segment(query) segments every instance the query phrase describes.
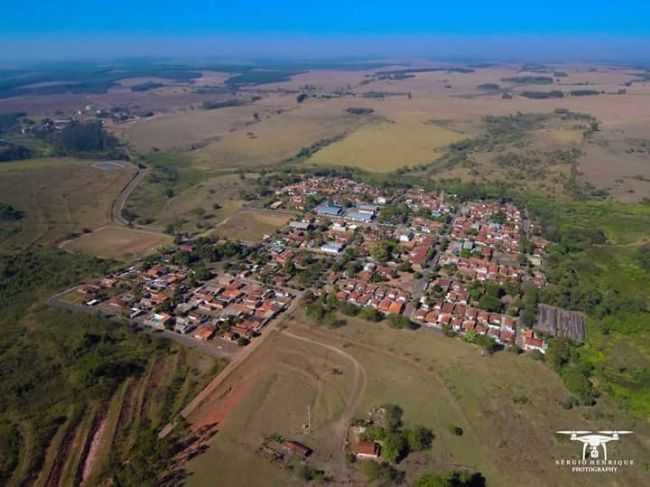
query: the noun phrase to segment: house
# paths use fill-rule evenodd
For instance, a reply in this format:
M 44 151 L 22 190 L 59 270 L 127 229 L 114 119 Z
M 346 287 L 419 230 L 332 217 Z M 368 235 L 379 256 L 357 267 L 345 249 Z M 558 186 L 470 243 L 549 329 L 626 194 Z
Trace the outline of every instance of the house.
M 189 320 L 185 319 L 177 319 L 177 321 L 174 326 L 174 331 L 181 334 L 187 334 L 194 330 L 196 328 L 194 324 L 192 324 Z
M 282 444 L 282 448 L 288 455 L 303 458 L 303 459 L 308 457 L 312 454 L 313 450 L 306 446 L 300 443 L 295 441 L 287 440 Z
M 356 458 L 361 459 L 368 459 L 375 460 L 379 459 L 380 453 L 380 445 L 373 441 L 369 441 L 359 441 L 356 445 L 354 451 Z
M 163 330 L 167 324 L 171 323 L 172 317 L 169 313 L 154 313 L 144 321 L 144 324 L 153 328 Z
M 203 325 L 194 332 L 193 337 L 199 340 L 206 341 L 213 337 L 215 330 L 214 326 L 208 325 Z
M 525 351 L 532 351 L 536 350 L 543 354 L 545 354 L 547 347 L 545 340 L 537 337 L 532 329 L 528 329 L 524 331 L 523 336 L 522 344 Z

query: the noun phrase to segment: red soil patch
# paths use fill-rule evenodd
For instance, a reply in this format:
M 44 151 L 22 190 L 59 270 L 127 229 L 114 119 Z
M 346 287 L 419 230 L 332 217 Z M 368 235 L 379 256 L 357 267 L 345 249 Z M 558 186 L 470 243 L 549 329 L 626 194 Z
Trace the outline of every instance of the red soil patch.
M 225 392 L 221 394 L 213 402 L 206 401 L 194 416 L 192 423 L 192 430 L 197 431 L 203 428 L 222 423 L 234 408 L 243 400 L 250 389 L 252 381 L 249 380 L 238 384 L 234 387 L 230 386 Z

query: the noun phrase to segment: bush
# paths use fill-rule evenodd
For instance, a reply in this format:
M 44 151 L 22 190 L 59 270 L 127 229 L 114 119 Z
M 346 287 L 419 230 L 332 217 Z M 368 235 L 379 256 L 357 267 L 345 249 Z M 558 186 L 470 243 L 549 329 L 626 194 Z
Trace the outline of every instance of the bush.
M 380 312 L 373 308 L 369 307 L 365 307 L 361 309 L 358 315 L 361 318 L 365 320 L 375 322 L 379 322 L 383 320 L 383 316 Z
M 360 468 L 368 481 L 370 483 L 377 481 L 397 483 L 401 482 L 405 475 L 387 463 L 380 463 L 372 461 L 364 461 L 360 463 Z
M 464 432 L 463 428 L 459 426 L 455 425 L 451 425 L 453 426 L 450 426 L 450 432 L 455 435 L 458 436 L 462 436 Z
M 389 316 L 389 324 L 392 328 L 401 329 L 414 329 L 418 327 L 409 319 L 403 315 L 394 314 Z

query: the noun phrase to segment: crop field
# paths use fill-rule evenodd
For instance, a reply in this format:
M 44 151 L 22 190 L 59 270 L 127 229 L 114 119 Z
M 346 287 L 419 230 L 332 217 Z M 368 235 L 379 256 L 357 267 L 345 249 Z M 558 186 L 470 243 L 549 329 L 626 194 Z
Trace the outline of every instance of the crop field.
M 291 220 L 292 215 L 287 213 L 277 213 L 270 211 L 264 210 L 242 209 L 219 224 L 213 233 L 220 237 L 232 240 L 239 240 L 249 242 L 254 242 L 261 241 L 264 235 L 269 235 L 275 232 L 275 230 L 284 226 Z
M 63 248 L 70 251 L 103 258 L 127 261 L 142 257 L 154 252 L 163 246 L 173 244 L 172 236 L 154 232 L 117 226 L 107 226 L 64 243 Z
M 96 167 L 95 162 L 70 159 L 57 159 L 32 160 L 0 164 L 0 201 L 7 203 L 24 212 L 25 216 L 15 229 L 17 233 L 1 234 L 3 248 L 23 247 L 35 243 L 51 243 L 60 241 L 71 235 L 83 233 L 84 229 L 91 230 L 98 228 L 111 221 L 111 207 L 114 200 L 136 171 L 131 166 L 115 167 L 107 170 Z
M 443 127 L 427 124 L 418 117 L 405 117 L 397 121 L 383 121 L 362 127 L 340 141 L 326 147 L 310 158 L 308 162 L 318 165 L 355 167 L 372 172 L 390 172 L 405 167 L 432 162 L 440 157 L 445 146 L 465 138 L 462 134 Z
M 407 468 L 410 480 L 425 471 L 444 471 L 462 466 L 483 472 L 491 485 L 590 485 L 591 479 L 578 477 L 555 467 L 554 457 L 575 455 L 575 445 L 554 435 L 555 431 L 575 424 L 592 430 L 602 423 L 631 425 L 631 419 L 615 415 L 605 400 L 593 411 L 564 409 L 561 405 L 567 394 L 558 376 L 543 364 L 528 357 L 505 352 L 486 357 L 476 347 L 428 330 L 409 332 L 389 329 L 386 325 L 349 319 L 346 326 L 331 331 L 303 324 L 303 318 L 296 318 L 287 329 L 272 336 L 222 386 L 190 420 L 197 426 L 215 421 L 221 425 L 208 451 L 187 466 L 192 475 L 188 485 L 203 485 L 216 470 L 224 483 L 245 477 L 247 485 L 291 485 L 297 481 L 278 465 L 274 466 L 256 452 L 265 436 L 275 434 L 302 442 L 316 450 L 309 464 L 323 468 L 335 477 L 334 484 L 365 485 L 354 467 L 346 463 L 342 452 L 345 439 L 343 424 L 354 416 L 363 416 L 372 408 L 389 402 L 401 405 L 409 423 L 421 424 L 432 429 L 435 437 L 431 451 L 409 457 L 399 468 Z M 643 458 L 648 428 L 635 423 L 636 438 L 626 442 L 626 454 Z M 605 485 L 619 485 L 643 474 L 639 470 L 603 478 Z M 306 419 L 307 406 L 311 407 L 312 432 L 305 435 L 301 428 Z M 460 437 L 451 432 L 452 425 L 461 427 L 464 433 Z M 528 448 L 532 444 L 537 445 L 534 453 Z

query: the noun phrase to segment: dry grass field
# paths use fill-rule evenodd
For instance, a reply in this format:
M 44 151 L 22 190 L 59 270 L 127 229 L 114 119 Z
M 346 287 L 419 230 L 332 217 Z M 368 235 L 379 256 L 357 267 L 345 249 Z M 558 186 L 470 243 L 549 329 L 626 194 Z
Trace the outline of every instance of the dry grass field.
M 175 189 L 174 197 L 169 198 L 164 192 L 165 188 L 160 185 L 147 180 L 133 193 L 127 204 L 128 209 L 138 215 L 136 222 L 149 226 L 153 229 L 164 230 L 168 225 L 172 225 L 179 231 L 193 231 L 205 232 L 235 213 L 244 205 L 240 192 L 246 188 L 254 174 L 247 174 L 245 181 L 235 174 L 227 174 L 211 176 L 209 172 L 200 172 L 192 178 L 192 182 Z
M 567 394 L 558 376 L 543 364 L 528 357 L 505 352 L 485 357 L 478 348 L 427 330 L 408 332 L 389 329 L 386 325 L 352 320 L 343 328 L 329 330 L 303 325 L 300 320 L 289 323 L 287 331 L 274 333 L 189 420 L 196 426 L 218 422 L 219 430 L 208 451 L 187 465 L 191 475 L 188 485 L 208 485 L 217 471 L 223 484 L 238 483 L 253 486 L 293 485 L 300 483 L 279 466 L 274 466 L 255 452 L 266 435 L 277 434 L 300 441 L 316 450 L 310 464 L 324 469 L 335 477 L 333 485 L 366 485 L 353 466 L 346 464 L 343 453 L 345 424 L 352 416 L 363 416 L 371 408 L 388 402 L 402 405 L 408 423 L 425 425 L 434 431 L 435 437 L 431 451 L 413 455 L 398 467 L 407 470 L 409 482 L 424 471 L 441 471 L 463 466 L 483 472 L 490 485 L 591 485 L 592 479 L 558 469 L 553 461 L 558 456 L 575 456 L 575 444 L 556 437 L 555 430 L 577 427 L 588 429 L 634 424 L 628 419 L 615 414 L 604 401 L 594 410 L 566 409 L 560 406 Z M 642 459 L 647 453 L 648 427 L 634 423 L 636 436 L 626 441 L 625 454 Z M 600 485 L 626 485 L 644 476 L 641 468 L 599 478 Z M 306 436 L 302 431 L 307 405 L 311 406 L 312 432 Z M 463 436 L 457 436 L 450 432 L 452 426 L 463 427 Z
M 0 201 L 12 205 L 25 213 L 25 217 L 18 226 L 19 233 L 7 236 L 0 233 L 3 247 L 7 248 L 24 246 L 37 243 L 48 244 L 63 240 L 71 234 L 80 233 L 85 229 L 93 230 L 110 222 L 112 203 L 136 171 L 131 165 L 115 166 L 103 166 L 91 161 L 52 158 L 48 159 L 23 161 L 0 164 Z
M 391 172 L 401 168 L 432 162 L 440 157 L 445 146 L 464 138 L 462 134 L 428 123 L 424 119 L 426 114 L 402 113 L 397 120 L 383 121 L 364 126 L 342 140 L 326 147 L 310 158 L 308 162 L 319 165 L 356 167 L 371 172 Z
M 271 235 L 278 229 L 284 226 L 291 220 L 292 216 L 287 213 L 279 213 L 266 210 L 242 209 L 225 220 L 217 226 L 213 233 L 221 238 L 249 242 L 257 242 L 262 240 L 265 235 Z
M 102 258 L 128 261 L 145 256 L 154 252 L 162 246 L 173 244 L 172 237 L 164 234 L 118 226 L 107 226 L 64 243 L 63 248 L 69 251 L 90 255 Z
M 325 140 L 342 136 L 367 122 L 367 117 L 349 114 L 345 111 L 346 105 L 333 101 L 315 101 L 309 100 L 302 105 L 294 107 L 280 114 L 274 113 L 267 116 L 262 115 L 260 122 L 232 132 L 196 152 L 194 166 L 209 168 L 232 168 L 247 167 L 252 168 L 279 163 L 296 155 L 300 150 Z M 353 104 L 348 101 L 347 108 Z

